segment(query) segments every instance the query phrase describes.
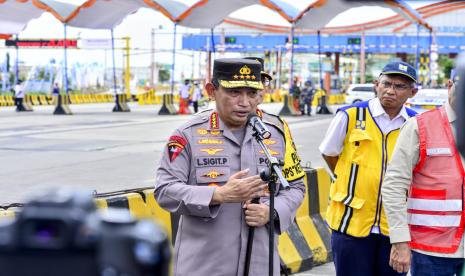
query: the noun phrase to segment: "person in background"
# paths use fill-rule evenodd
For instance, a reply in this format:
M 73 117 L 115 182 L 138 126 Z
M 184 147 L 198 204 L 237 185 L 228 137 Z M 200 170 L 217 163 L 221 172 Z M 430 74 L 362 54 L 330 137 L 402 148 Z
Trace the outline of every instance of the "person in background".
M 54 83 L 54 85 L 52 91 L 52 96 L 58 96 L 60 93 L 60 89 L 58 83 Z
M 199 85 L 199 82 L 195 81 L 194 84 L 192 95 L 192 100 L 194 111 L 194 113 L 197 113 L 198 111 L 198 106 L 199 102 L 202 98 L 202 90 Z
M 390 244 L 388 227 L 382 203 L 381 188 L 384 174 L 402 125 L 408 119 L 416 114 L 413 110 L 405 107 L 404 103 L 417 93 L 416 83 L 417 77 L 416 70 L 409 64 L 402 62 L 391 62 L 384 67 L 381 74 L 375 82 L 375 87 L 378 97 L 368 101 L 362 102 L 339 109 L 329 127 L 325 137 L 319 148 L 327 164 L 334 175 L 335 181 L 331 186 L 329 204 L 326 215 L 326 220 L 332 231 L 331 241 L 334 263 L 337 275 L 357 276 L 366 275 L 400 275 L 397 271 L 393 270 L 389 265 Z
M 23 106 L 24 95 L 25 96 L 23 85 L 21 80 L 18 80 L 14 88 L 15 94 L 15 99 L 16 111 L 23 111 L 24 107 Z
M 263 84 L 264 89 L 262 90 L 260 90 L 260 103 L 264 102 L 263 101 L 264 96 L 266 93 L 270 93 L 269 90 L 270 90 L 271 82 L 273 79 L 270 74 L 265 71 L 264 60 L 263 58 L 257 57 L 245 57 L 245 59 L 255 60 L 261 63 L 261 80 Z
M 191 95 L 191 88 L 190 81 L 189 79 L 185 79 L 184 84 L 180 87 L 179 91 L 180 97 L 180 101 L 179 114 L 188 114 L 192 113 L 189 111 L 189 103 Z
M 302 89 L 301 98 L 301 111 L 302 115 L 308 114 L 306 115 L 311 116 L 312 105 L 313 97 L 315 89 L 314 90 L 313 84 L 311 80 L 307 80 L 304 84 L 304 88 Z
M 456 135 L 456 107 L 457 85 L 460 80 L 453 73 L 448 83 L 449 98 L 444 106 L 421 114 L 409 120 L 402 128 L 384 179 L 382 190 L 383 202 L 389 224 L 391 247 L 390 264 L 397 272 L 408 272 L 411 262 L 411 272 L 412 276 L 462 275 L 464 260 L 464 222 L 463 197 L 465 173 L 464 168 L 465 160 L 458 152 L 455 141 Z

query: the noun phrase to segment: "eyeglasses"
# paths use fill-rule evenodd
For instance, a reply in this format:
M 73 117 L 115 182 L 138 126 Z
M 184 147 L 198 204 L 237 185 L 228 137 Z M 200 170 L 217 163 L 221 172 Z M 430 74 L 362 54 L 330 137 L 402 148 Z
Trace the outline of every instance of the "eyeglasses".
M 398 91 L 406 91 L 412 87 L 404 84 L 399 84 L 393 83 L 386 81 L 382 81 L 381 84 L 385 89 L 393 88 L 393 90 Z

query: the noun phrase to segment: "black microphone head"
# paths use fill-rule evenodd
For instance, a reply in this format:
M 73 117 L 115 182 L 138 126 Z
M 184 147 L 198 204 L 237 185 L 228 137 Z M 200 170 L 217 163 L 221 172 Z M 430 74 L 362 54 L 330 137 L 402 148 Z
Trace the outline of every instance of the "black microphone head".
M 247 118 L 247 123 L 252 126 L 253 126 L 254 122 L 254 117 L 258 118 L 258 115 L 254 114 L 255 113 L 250 113 Z

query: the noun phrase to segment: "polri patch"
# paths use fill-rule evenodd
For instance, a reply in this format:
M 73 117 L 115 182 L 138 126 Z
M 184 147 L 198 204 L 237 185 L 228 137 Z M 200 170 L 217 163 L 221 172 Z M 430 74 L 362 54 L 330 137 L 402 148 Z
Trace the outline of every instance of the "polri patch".
M 174 161 L 178 155 L 182 152 L 185 147 L 185 146 L 187 143 L 186 139 L 180 136 L 171 136 L 169 139 L 167 146 L 170 162 Z

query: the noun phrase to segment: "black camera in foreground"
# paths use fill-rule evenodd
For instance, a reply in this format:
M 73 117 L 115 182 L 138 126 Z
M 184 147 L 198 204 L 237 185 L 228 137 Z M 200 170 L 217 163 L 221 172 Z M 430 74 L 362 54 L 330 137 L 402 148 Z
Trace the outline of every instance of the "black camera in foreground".
M 164 276 L 169 274 L 170 246 L 166 234 L 156 225 L 152 221 L 144 220 L 136 220 L 130 216 L 128 210 L 119 209 L 97 210 L 91 193 L 79 192 L 59 189 L 36 198 L 27 203 L 15 219 L 0 219 L 0 276 L 92 276 L 96 275 L 109 276 Z

